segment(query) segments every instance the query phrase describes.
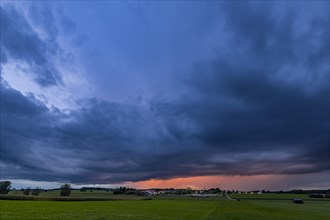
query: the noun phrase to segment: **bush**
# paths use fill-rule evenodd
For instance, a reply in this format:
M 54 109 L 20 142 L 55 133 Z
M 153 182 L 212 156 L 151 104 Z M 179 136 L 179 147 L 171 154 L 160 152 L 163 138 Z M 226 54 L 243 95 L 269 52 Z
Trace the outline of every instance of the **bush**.
M 60 189 L 60 196 L 70 196 L 71 192 L 71 188 L 70 184 L 65 184 L 61 186 Z
M 128 190 L 124 193 L 127 195 L 135 195 L 136 194 L 136 190 Z
M 114 189 L 113 193 L 114 195 L 119 194 L 124 194 L 129 190 L 131 189 L 129 188 L 124 187 L 121 187 Z
M 31 191 L 31 189 L 29 187 L 25 189 L 24 188 L 23 193 L 25 195 L 29 195 Z
M 11 182 L 9 181 L 1 181 L 0 184 L 0 194 L 7 194 L 10 190 L 11 186 Z
M 37 196 L 41 193 L 42 189 L 37 187 L 38 188 L 32 189 L 31 194 L 35 196 Z
M 310 194 L 309 197 L 312 198 L 323 198 L 325 197 L 321 194 Z

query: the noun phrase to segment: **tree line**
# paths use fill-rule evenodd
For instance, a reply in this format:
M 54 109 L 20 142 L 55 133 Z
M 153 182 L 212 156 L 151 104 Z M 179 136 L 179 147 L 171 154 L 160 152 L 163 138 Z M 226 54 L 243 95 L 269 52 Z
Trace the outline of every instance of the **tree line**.
M 0 194 L 8 194 L 10 191 L 12 186 L 10 181 L 0 181 Z M 39 187 L 31 189 L 32 188 L 28 187 L 22 190 L 24 195 L 29 195 L 38 196 L 43 190 L 40 188 Z M 60 188 L 60 196 L 69 196 L 71 195 L 71 191 L 72 189 L 70 184 L 63 184 Z

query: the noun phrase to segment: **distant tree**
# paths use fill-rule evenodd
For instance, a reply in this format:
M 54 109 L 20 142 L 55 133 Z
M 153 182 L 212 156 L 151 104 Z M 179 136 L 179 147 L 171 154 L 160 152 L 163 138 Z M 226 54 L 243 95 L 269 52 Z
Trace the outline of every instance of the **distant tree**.
M 70 196 L 71 192 L 71 188 L 70 184 L 65 184 L 61 186 L 60 189 L 60 196 Z
M 305 194 L 307 193 L 303 190 L 299 189 L 295 189 L 290 191 L 287 193 L 298 194 Z
M 31 189 L 29 186 L 27 189 L 26 187 L 23 191 L 24 196 L 25 195 L 29 195 L 31 191 Z
M 11 182 L 9 181 L 1 181 L 0 184 L 0 194 L 7 194 L 10 190 L 11 186 Z
M 113 192 L 114 195 L 121 194 L 136 194 L 137 192 L 137 190 L 133 188 L 124 187 L 121 187 L 114 189 Z
M 35 196 L 38 196 L 42 191 L 42 189 L 38 187 L 36 188 L 31 190 L 31 194 Z
M 330 198 L 330 192 L 326 192 L 325 194 L 325 198 Z
M 212 194 L 216 194 L 221 193 L 221 190 L 218 188 L 211 188 L 207 190 L 206 189 L 206 193 Z

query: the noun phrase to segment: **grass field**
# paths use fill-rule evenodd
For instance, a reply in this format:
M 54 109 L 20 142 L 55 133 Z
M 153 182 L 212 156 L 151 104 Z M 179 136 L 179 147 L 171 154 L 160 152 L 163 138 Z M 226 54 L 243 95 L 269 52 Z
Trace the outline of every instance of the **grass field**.
M 0 220 L 7 220 L 17 219 L 28 220 L 36 220 L 40 219 L 59 220 L 92 219 L 98 220 L 115 219 L 241 219 L 245 220 L 260 219 L 303 220 L 307 219 L 314 220 L 322 220 L 330 218 L 330 205 L 329 201 L 305 201 L 305 204 L 294 204 L 289 200 L 275 200 L 279 198 L 286 199 L 288 195 L 280 195 L 274 200 L 242 200 L 238 202 L 228 200 L 224 197 L 210 198 L 195 198 L 184 196 L 172 196 L 156 196 L 151 200 L 142 200 L 147 197 L 131 196 L 119 197 L 124 200 L 104 201 L 22 201 L 0 200 Z M 72 196 L 80 197 L 88 195 L 95 197 L 100 197 L 116 197 L 110 193 L 92 192 L 82 193 L 77 191 L 75 196 L 73 192 Z M 51 196 L 48 192 L 42 196 Z M 297 197 L 295 194 L 290 197 Z
M 264 194 L 230 194 L 229 196 L 233 198 L 246 199 L 266 199 L 277 200 L 275 199 L 282 200 L 286 200 L 284 199 L 290 200 L 294 198 L 300 198 L 306 200 L 326 200 L 330 201 L 330 199 L 328 198 L 310 198 L 308 194 L 282 194 L 270 193 L 266 193 Z

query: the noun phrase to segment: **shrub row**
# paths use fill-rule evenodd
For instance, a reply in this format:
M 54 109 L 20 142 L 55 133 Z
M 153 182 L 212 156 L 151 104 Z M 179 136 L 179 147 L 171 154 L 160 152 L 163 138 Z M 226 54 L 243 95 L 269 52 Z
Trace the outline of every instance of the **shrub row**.
M 81 198 L 63 197 L 40 197 L 28 196 L 10 195 L 0 195 L 0 200 L 13 200 L 32 201 L 108 201 L 119 200 L 123 200 L 119 198 Z

